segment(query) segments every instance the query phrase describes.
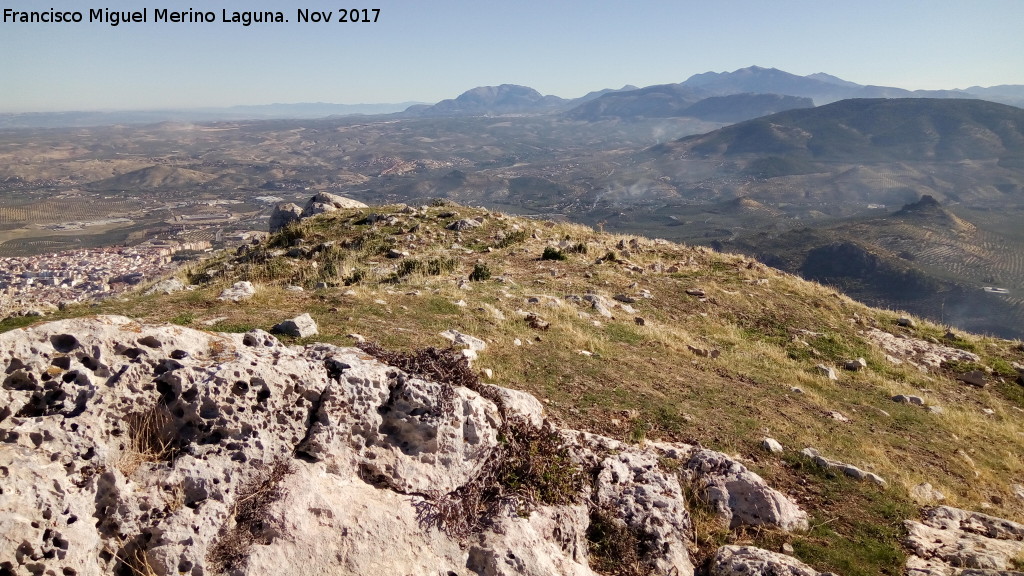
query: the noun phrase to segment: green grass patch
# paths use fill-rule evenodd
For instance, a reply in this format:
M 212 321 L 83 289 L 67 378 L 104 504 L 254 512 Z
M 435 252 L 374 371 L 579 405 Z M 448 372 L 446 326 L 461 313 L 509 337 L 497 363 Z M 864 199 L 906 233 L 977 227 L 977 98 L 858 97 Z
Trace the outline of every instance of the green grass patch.
M 853 480 L 836 471 L 821 468 L 804 456 L 789 455 L 783 458 L 809 480 L 807 487 L 816 505 L 804 507 L 811 510 L 810 529 L 807 533 L 794 536 L 793 544 L 797 557 L 819 570 L 836 572 L 845 576 L 865 576 L 883 574 L 902 575 L 906 556 L 901 543 L 906 535 L 903 521 L 915 516 L 916 508 L 898 487 L 893 486 L 883 489 L 869 482 Z
M 629 344 L 639 344 L 645 341 L 645 337 L 637 332 L 634 328 L 629 325 L 618 323 L 609 323 L 606 328 L 606 333 L 610 341 Z
M 182 312 L 175 316 L 170 319 L 170 324 L 171 323 L 183 326 L 188 326 L 192 325 L 195 321 L 195 314 L 191 312 Z
M 0 322 L 0 333 L 6 332 L 12 330 L 25 327 L 43 319 L 41 317 L 23 316 L 16 316 L 14 317 L 9 317 L 1 321 Z

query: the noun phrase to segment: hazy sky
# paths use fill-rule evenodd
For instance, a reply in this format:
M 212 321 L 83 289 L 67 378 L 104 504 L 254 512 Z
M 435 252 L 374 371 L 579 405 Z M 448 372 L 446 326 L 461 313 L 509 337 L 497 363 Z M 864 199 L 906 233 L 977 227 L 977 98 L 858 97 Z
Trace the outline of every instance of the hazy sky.
M 476 86 L 510 83 L 530 86 L 545 94 L 576 98 L 592 90 L 680 82 L 696 72 L 733 70 L 754 64 L 803 75 L 823 71 L 857 83 L 932 89 L 1024 83 L 1024 0 L 807 0 L 636 0 L 629 2 L 558 0 L 493 1 L 489 0 L 374 0 L 370 2 L 311 0 L 194 1 L 161 0 L 105 3 L 85 0 L 0 0 L 0 9 L 82 11 L 86 22 L 66 24 L 0 23 L 0 112 L 188 107 L 301 102 L 366 103 L 442 100 Z M 282 11 L 290 23 L 241 25 L 221 22 L 221 10 Z M 148 9 L 149 23 L 87 23 L 90 7 L 126 10 Z M 214 11 L 215 23 L 153 23 L 155 9 L 190 10 Z M 339 6 L 381 8 L 377 23 L 337 23 Z M 297 23 L 297 7 L 333 12 L 332 23 Z

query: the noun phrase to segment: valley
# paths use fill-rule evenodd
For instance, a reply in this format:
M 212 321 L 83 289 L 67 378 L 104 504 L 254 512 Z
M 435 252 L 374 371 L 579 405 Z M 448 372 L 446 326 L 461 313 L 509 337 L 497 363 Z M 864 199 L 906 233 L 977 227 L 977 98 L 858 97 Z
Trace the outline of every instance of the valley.
M 227 247 L 246 241 L 246 232 L 263 231 L 276 204 L 302 201 L 320 190 L 371 203 L 427 204 L 436 197 L 531 216 L 580 222 L 609 231 L 669 239 L 758 256 L 770 264 L 841 289 L 870 304 L 907 310 L 960 328 L 1012 338 L 1024 338 L 1024 280 L 1021 262 L 1024 244 L 1024 109 L 978 99 L 934 98 L 847 99 L 813 107 L 808 102 L 824 92 L 789 90 L 786 96 L 757 98 L 726 95 L 729 84 L 716 87 L 705 77 L 697 83 L 597 93 L 569 102 L 515 86 L 480 88 L 430 107 L 413 106 L 401 114 L 297 119 L 0 130 L 0 257 L 26 256 L 78 248 L 131 245 L 153 239 Z M 871 259 L 873 266 L 815 267 L 809 254 Z M 927 196 L 935 201 L 934 210 L 902 218 L 899 210 Z M 762 112 L 764 104 L 789 109 L 732 124 L 725 122 Z M 907 285 L 892 281 L 878 269 L 916 280 Z

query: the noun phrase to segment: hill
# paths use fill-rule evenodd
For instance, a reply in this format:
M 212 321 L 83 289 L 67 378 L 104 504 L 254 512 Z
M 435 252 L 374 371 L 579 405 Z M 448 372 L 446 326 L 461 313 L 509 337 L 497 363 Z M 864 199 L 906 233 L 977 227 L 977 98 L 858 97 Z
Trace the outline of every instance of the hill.
M 741 93 L 766 93 L 811 98 L 819 105 L 846 99 L 863 98 L 972 98 L 974 94 L 957 90 L 923 90 L 913 91 L 893 87 L 860 85 L 823 73 L 801 76 L 773 68 L 752 66 L 730 72 L 708 72 L 690 76 L 682 85 L 699 89 L 714 95 L 725 95 Z
M 687 137 L 678 142 L 680 149 L 707 156 L 737 156 L 745 154 L 788 156 L 833 161 L 938 161 L 953 162 L 971 159 L 1016 158 L 1024 154 L 1024 109 L 989 102 L 972 100 L 915 99 L 853 99 L 809 109 L 792 110 L 726 127 L 706 135 Z
M 563 105 L 568 101 L 555 96 L 545 96 L 530 87 L 508 84 L 497 86 L 483 86 L 466 91 L 454 99 L 443 100 L 431 106 L 417 106 L 406 110 L 407 114 L 424 117 L 445 116 L 475 116 L 549 112 Z
M 306 312 L 319 324 L 319 335 L 278 338 L 308 348 L 282 349 L 273 356 L 278 372 L 292 366 L 293 355 L 326 353 L 322 344 L 346 346 L 365 337 L 387 350 L 409 351 L 448 343 L 442 332 L 474 349 L 473 372 L 486 381 L 534 394 L 559 426 L 628 441 L 608 454 L 632 459 L 636 443 L 660 451 L 671 445 L 705 446 L 732 456 L 808 513 L 808 530 L 723 524 L 716 510 L 728 509 L 732 500 L 714 500 L 699 484 L 691 495 L 667 496 L 669 483 L 656 490 L 666 501 L 652 509 L 684 501 L 693 529 L 685 532 L 694 567 L 718 565 L 726 544 L 785 550 L 813 569 L 846 575 L 891 574 L 928 564 L 937 571 L 982 558 L 993 567 L 1019 570 L 1021 542 L 985 540 L 986 549 L 968 548 L 971 536 L 953 530 L 943 532 L 948 545 L 934 544 L 937 517 L 962 518 L 946 526 L 992 523 L 1014 531 L 1018 525 L 940 504 L 1016 520 L 1024 519 L 1021 343 L 947 331 L 941 325 L 869 308 L 815 282 L 805 282 L 746 257 L 634 236 L 614 236 L 581 226 L 511 216 L 442 202 L 423 207 L 378 206 L 358 210 L 337 210 L 289 226 L 260 244 L 223 254 L 181 271 L 189 289 L 167 295 L 141 294 L 55 312 L 57 318 L 121 313 L 140 323 L 140 332 L 114 331 L 140 343 L 94 353 L 108 370 L 123 363 L 129 377 L 149 379 L 151 354 L 163 354 L 164 340 L 150 326 L 162 322 L 206 331 L 244 333 Z M 180 344 L 178 365 L 163 363 L 161 383 L 181 374 L 220 374 L 238 390 L 210 389 L 208 405 L 191 396 L 174 401 L 214 420 L 213 406 L 232 405 L 232 415 L 246 407 L 250 386 L 230 370 L 264 370 L 262 359 L 247 365 L 244 338 L 226 339 L 212 355 L 241 363 L 225 372 L 203 365 L 209 353 Z M 626 573 L 627 566 L 601 564 L 603 524 L 597 508 L 581 508 L 586 534 L 580 536 L 574 562 L 589 563 L 588 573 Z M 199 453 L 223 463 L 256 445 L 247 440 L 217 456 L 218 444 L 237 431 L 195 430 L 212 444 L 196 444 L 191 454 L 165 464 L 149 464 L 156 474 L 185 473 L 183 466 Z M 665 477 L 690 487 L 690 460 L 665 453 L 616 477 Z M 376 449 L 419 455 L 421 434 L 414 444 L 397 442 L 404 434 L 419 434 L 396 414 L 394 426 L 352 428 L 392 438 Z M 670 534 L 651 525 L 630 533 L 616 532 L 640 561 L 631 570 L 649 567 L 650 551 L 640 545 L 655 534 Z M 351 488 L 378 481 L 380 498 L 402 484 L 387 483 L 402 469 L 367 464 Z M 291 426 L 288 413 L 335 400 L 342 411 L 347 392 L 333 400 L 311 393 L 278 412 L 272 426 Z M 287 532 L 253 532 L 254 550 L 271 550 L 290 541 Z M 126 496 L 141 481 L 107 469 L 105 477 Z M 342 472 L 310 467 L 309 454 L 291 458 L 301 477 Z M 75 340 L 47 334 L 35 348 L 75 350 Z M 396 385 L 382 394 L 403 407 L 420 393 Z M 253 283 L 254 292 L 238 300 L 218 299 L 238 281 Z M 44 424 L 52 416 L 0 418 L 5 427 Z M 3 394 L 29 385 L 11 363 Z M 132 553 L 158 536 L 125 540 L 120 549 Z M 542 522 L 537 512 L 487 522 Z M 27 317 L 4 320 L 0 328 L 13 329 L 36 321 Z M 541 549 L 542 543 L 512 545 L 513 555 Z M 698 470 L 740 470 L 724 460 Z M 462 439 L 479 438 L 482 428 L 460 428 Z M 781 452 L 762 448 L 765 435 L 779 441 Z M 735 211 L 760 210 L 752 201 L 735 202 Z M 471 547 L 494 549 L 483 534 Z M 436 418 L 427 406 L 416 419 Z M 135 520 L 160 524 L 162 515 Z
M 705 91 L 678 84 L 667 84 L 638 89 L 612 92 L 585 102 L 565 113 L 565 117 L 575 120 L 595 121 L 609 119 L 620 119 L 690 117 L 713 122 L 731 123 L 767 115 L 789 109 L 812 107 L 813 103 L 810 98 L 803 98 L 773 94 L 736 94 L 708 97 Z
M 193 187 L 214 180 L 215 176 L 194 170 L 170 166 L 157 165 L 144 168 L 109 178 L 89 183 L 88 187 L 95 190 L 127 190 Z

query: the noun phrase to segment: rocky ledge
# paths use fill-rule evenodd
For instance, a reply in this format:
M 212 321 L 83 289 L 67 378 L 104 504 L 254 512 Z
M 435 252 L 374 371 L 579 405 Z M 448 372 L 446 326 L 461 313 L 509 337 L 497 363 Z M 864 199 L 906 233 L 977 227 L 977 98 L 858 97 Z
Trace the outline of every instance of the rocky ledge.
M 688 484 L 708 501 L 730 526 L 771 524 L 786 529 L 806 529 L 806 513 L 740 463 L 714 451 L 683 444 L 626 445 L 608 438 L 555 428 L 545 422 L 540 402 L 525 393 L 487 386 L 486 393 L 414 377 L 357 349 L 320 344 L 289 348 L 268 333 L 216 334 L 171 325 L 145 326 L 123 317 L 108 316 L 48 323 L 0 335 L 0 369 L 4 370 L 0 399 L 0 572 L 7 574 L 270 574 L 306 567 L 320 574 L 479 574 L 592 575 L 588 532 L 598 520 L 614 534 L 633 534 L 643 541 L 638 559 L 663 573 L 693 574 L 689 547 L 692 528 L 683 493 Z M 509 419 L 554 436 L 583 481 L 558 505 L 510 500 L 499 513 L 469 522 L 461 533 L 448 515 L 459 496 L 469 497 L 498 449 L 514 440 L 502 426 Z
M 0 336 L 0 575 L 206 574 L 499 575 L 594 575 L 610 554 L 629 554 L 658 574 L 693 575 L 691 520 L 684 492 L 693 493 L 731 527 L 770 525 L 786 531 L 807 529 L 807 514 L 741 463 L 721 453 L 685 444 L 651 443 L 637 446 L 578 431 L 557 429 L 544 419 L 541 403 L 527 394 L 494 386 L 425 378 L 379 361 L 380 351 L 319 344 L 287 347 L 265 331 L 220 335 L 171 325 L 142 325 L 124 317 L 107 316 L 47 323 Z M 792 557 L 753 548 L 726 546 L 707 565 L 710 574 L 817 574 Z M 565 480 L 559 484 L 531 485 L 537 476 L 507 461 L 539 455 L 554 463 L 543 476 Z M 1011 549 L 1024 531 L 1008 524 L 992 524 Z M 944 551 L 920 549 L 932 568 L 949 559 Z M 457 367 L 466 365 L 463 356 L 450 354 Z M 986 523 L 966 515 L 960 524 Z

